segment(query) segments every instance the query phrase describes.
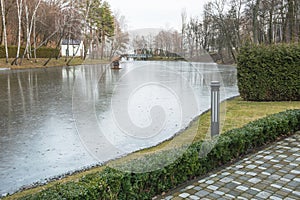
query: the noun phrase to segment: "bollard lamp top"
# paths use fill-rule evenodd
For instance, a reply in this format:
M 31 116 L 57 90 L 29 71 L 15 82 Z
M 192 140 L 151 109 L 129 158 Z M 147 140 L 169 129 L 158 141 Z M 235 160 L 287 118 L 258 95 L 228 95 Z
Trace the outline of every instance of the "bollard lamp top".
M 220 82 L 218 81 L 211 81 L 211 82 L 210 86 L 213 87 L 220 87 Z

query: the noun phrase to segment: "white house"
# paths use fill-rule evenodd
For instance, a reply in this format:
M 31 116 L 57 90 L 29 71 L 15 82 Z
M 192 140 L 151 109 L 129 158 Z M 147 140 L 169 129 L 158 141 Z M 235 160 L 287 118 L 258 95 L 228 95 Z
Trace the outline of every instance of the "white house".
M 65 39 L 61 41 L 61 56 L 84 56 L 84 48 L 83 41 L 79 40 L 77 40 L 69 39 L 71 40 Z

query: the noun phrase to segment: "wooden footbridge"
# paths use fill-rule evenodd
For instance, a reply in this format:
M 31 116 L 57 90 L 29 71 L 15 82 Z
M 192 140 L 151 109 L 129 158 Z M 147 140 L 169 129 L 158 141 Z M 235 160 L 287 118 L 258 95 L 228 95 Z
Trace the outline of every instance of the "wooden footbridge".
M 128 60 L 130 58 L 136 59 L 140 59 L 145 60 L 152 57 L 152 55 L 150 54 L 121 54 L 121 57 L 123 57 Z

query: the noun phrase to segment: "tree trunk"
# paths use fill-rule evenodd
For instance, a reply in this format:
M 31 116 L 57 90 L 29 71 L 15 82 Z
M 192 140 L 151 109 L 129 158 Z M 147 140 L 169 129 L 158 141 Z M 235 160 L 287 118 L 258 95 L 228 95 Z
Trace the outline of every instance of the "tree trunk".
M 33 36 L 34 42 L 33 40 L 34 44 L 33 43 L 34 46 L 34 51 L 33 49 L 34 53 L 34 62 L 37 63 L 36 48 L 36 17 L 34 17 L 33 24 Z
M 104 55 L 105 40 L 105 34 L 104 30 L 101 30 L 101 61 L 103 59 Z
M 6 63 L 8 63 L 8 50 L 7 39 L 6 26 L 5 13 L 5 9 L 4 0 L 1 0 L 1 12 L 2 16 L 3 30 L 3 37 L 5 49 L 5 53 Z
M 290 42 L 294 40 L 294 33 L 295 17 L 295 7 L 294 9 L 295 4 L 294 0 L 288 0 L 288 10 L 286 16 L 287 20 L 286 18 L 286 42 Z
M 21 39 L 22 19 L 22 14 L 23 0 L 20 0 L 20 3 L 19 0 L 16 0 L 17 8 L 18 23 L 18 27 L 17 44 L 17 50 L 16 57 L 12 63 L 10 64 L 13 65 L 18 65 L 18 61 L 20 53 Z
M 269 27 L 268 38 L 269 44 L 272 44 L 273 40 L 273 19 L 274 5 L 275 7 L 274 2 L 274 0 L 272 0 L 269 13 L 270 16 L 269 21 Z
M 261 0 L 256 0 L 256 3 L 253 10 L 253 20 L 252 18 L 253 26 L 253 41 L 256 45 L 258 42 L 258 20 L 257 18 L 259 9 L 260 1 Z

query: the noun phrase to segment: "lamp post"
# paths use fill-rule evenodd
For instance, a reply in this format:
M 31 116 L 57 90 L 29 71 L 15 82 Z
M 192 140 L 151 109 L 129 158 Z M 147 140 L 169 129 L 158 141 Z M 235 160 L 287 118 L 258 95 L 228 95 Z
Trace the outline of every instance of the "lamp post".
M 213 138 L 215 136 L 219 135 L 220 123 L 220 82 L 218 81 L 212 81 L 210 87 L 211 85 L 211 138 Z

